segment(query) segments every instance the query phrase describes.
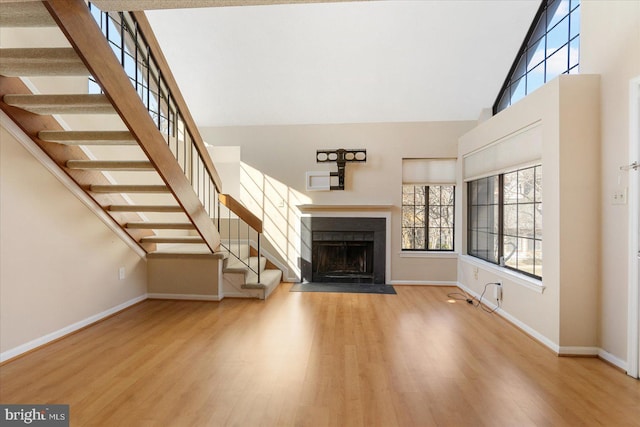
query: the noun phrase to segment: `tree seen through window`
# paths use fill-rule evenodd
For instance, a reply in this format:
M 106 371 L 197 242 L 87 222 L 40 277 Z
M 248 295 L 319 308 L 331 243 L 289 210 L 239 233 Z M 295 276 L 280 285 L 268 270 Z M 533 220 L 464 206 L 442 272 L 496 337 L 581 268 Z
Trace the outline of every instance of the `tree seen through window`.
M 402 250 L 454 251 L 454 209 L 455 189 L 454 185 L 403 185 L 402 208 Z

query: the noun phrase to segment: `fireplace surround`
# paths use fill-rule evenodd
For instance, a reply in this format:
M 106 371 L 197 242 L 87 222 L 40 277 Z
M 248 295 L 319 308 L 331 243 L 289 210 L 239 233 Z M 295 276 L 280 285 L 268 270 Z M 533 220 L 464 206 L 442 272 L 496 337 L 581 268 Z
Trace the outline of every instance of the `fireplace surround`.
M 301 273 L 303 282 L 326 283 L 368 283 L 385 284 L 386 222 L 385 218 L 355 217 L 303 217 L 301 231 L 302 247 L 301 260 Z

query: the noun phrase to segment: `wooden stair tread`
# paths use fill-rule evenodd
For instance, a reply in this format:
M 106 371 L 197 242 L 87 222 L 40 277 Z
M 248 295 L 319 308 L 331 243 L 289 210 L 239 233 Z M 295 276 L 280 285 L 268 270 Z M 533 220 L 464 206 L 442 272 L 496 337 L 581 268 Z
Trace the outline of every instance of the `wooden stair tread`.
M 52 76 L 89 76 L 90 74 L 83 62 L 72 48 L 4 48 L 0 50 L 0 75 L 11 77 Z
M 42 3 L 34 1 L 25 1 L 27 2 L 3 3 L 0 9 L 0 26 L 4 28 L 17 27 L 55 27 L 56 23 Z
M 137 142 L 129 131 L 39 131 L 38 138 L 44 141 L 57 143 L 67 145 L 137 145 Z
M 177 236 L 173 237 L 167 236 L 151 236 L 147 237 L 143 237 L 140 241 L 142 243 L 154 243 L 159 244 L 163 243 L 190 244 L 205 244 L 204 240 L 199 236 Z
M 130 222 L 125 224 L 125 228 L 140 229 L 160 229 L 183 230 L 191 230 L 196 228 L 192 223 L 188 222 L 149 222 L 143 221 L 141 222 Z
M 165 205 L 112 205 L 107 207 L 107 210 L 114 212 L 150 212 L 173 213 L 184 213 L 183 208 L 179 206 Z
M 36 95 L 8 94 L 3 97 L 3 101 L 8 105 L 41 115 L 64 114 L 114 114 L 115 110 L 105 95 L 101 94 L 86 94 Z
M 91 185 L 88 190 L 95 193 L 169 193 L 170 191 L 166 185 Z
M 150 161 L 126 161 L 116 160 L 118 161 L 110 160 L 70 160 L 66 162 L 66 167 L 70 169 L 95 170 L 109 170 L 132 171 L 144 171 L 155 170 Z

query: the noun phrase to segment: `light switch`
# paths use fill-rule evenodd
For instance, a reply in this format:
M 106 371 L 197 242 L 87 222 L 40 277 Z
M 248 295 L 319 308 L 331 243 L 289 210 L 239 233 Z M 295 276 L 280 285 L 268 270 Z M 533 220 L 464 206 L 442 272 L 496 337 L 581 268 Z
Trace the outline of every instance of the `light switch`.
M 626 188 L 622 190 L 616 190 L 613 192 L 612 199 L 612 204 L 617 205 L 625 205 L 627 202 L 627 190 Z

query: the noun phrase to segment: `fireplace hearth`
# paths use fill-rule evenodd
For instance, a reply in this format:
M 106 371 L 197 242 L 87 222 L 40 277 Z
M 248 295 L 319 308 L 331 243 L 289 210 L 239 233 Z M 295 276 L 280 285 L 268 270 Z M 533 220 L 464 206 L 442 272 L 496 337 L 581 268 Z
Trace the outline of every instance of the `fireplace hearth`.
M 386 224 L 384 218 L 340 218 L 315 217 L 311 218 L 303 218 L 302 237 L 303 254 L 301 267 L 303 282 L 326 283 L 354 283 L 381 284 L 385 283 L 384 273 L 385 265 L 385 230 Z

